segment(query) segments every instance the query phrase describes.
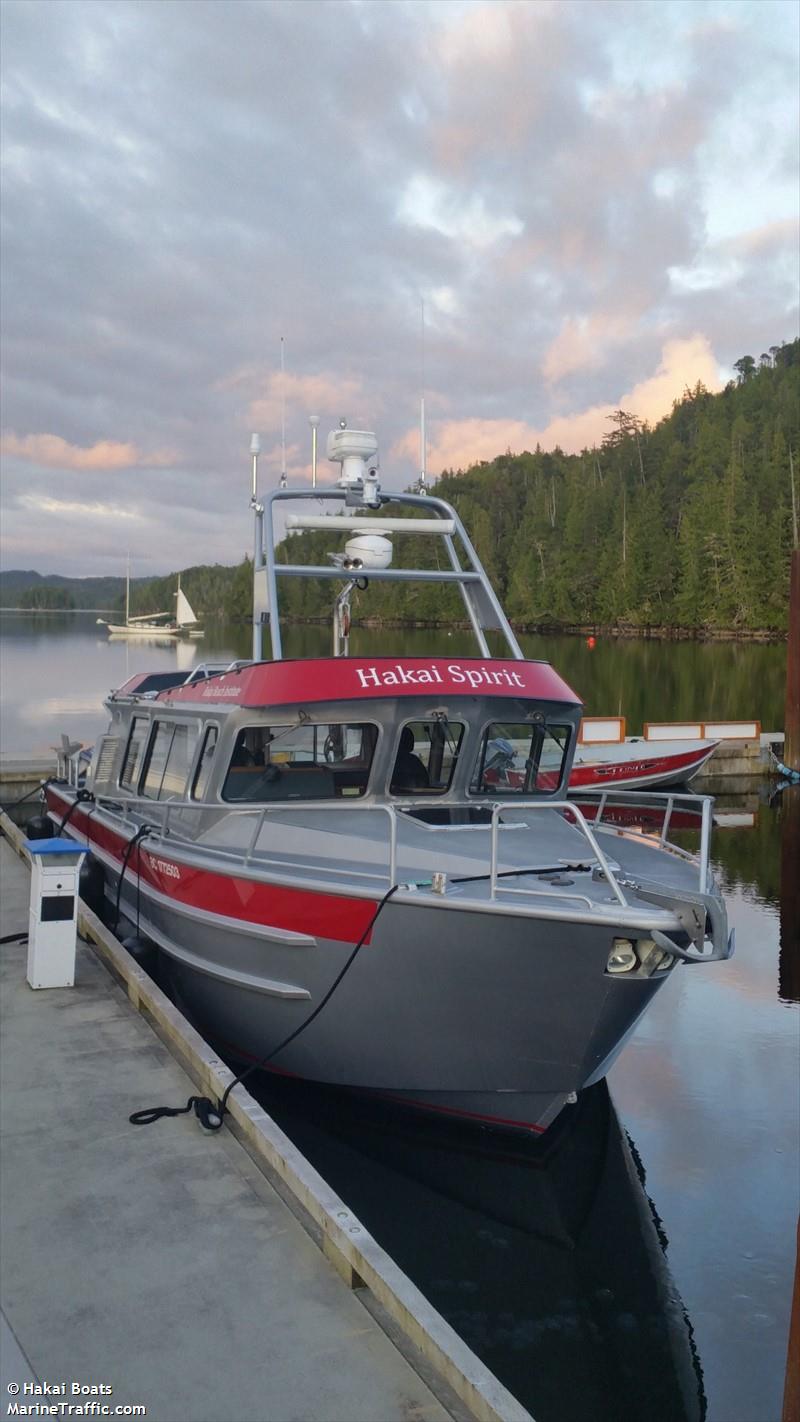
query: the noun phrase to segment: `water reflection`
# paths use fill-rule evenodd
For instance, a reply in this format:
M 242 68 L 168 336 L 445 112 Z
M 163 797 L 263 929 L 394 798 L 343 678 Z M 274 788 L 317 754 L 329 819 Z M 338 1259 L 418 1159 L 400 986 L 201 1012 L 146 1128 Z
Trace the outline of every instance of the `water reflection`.
M 601 639 L 590 652 L 582 638 L 559 636 L 524 636 L 519 639 L 526 656 L 549 659 L 585 701 L 588 714 L 625 714 L 629 733 L 639 733 L 645 720 L 699 716 L 710 718 L 758 717 L 766 729 L 778 729 L 783 721 L 785 650 L 784 644 L 708 643 Z M 113 667 L 120 683 L 126 671 L 163 669 L 186 651 L 187 644 L 155 646 L 126 638 L 98 638 L 94 614 L 39 614 L 33 617 L 5 612 L 0 618 L 6 688 L 14 688 L 19 668 L 35 673 L 36 663 L 45 660 L 49 678 L 62 677 L 68 690 L 80 674 L 87 688 L 106 692 L 113 681 L 105 678 Z M 350 646 L 354 655 L 452 653 L 453 657 L 474 653 L 472 634 L 466 629 L 394 629 L 354 627 Z M 252 634 L 249 625 L 209 621 L 198 659 L 227 660 L 251 656 Z M 331 644 L 327 625 L 310 624 L 285 627 L 286 656 L 327 655 Z M 97 684 L 100 667 L 107 669 Z
M 110 636 L 96 626 L 94 614 L 74 614 L 64 617 L 44 614 L 35 618 L 5 613 L 0 619 L 0 653 L 4 697 L 1 752 L 9 757 L 47 754 L 63 733 L 89 744 L 107 727 L 108 716 L 102 704 L 111 689 L 119 686 L 133 674 L 145 670 L 189 670 L 202 656 L 195 644 L 175 639 L 144 640 Z
M 666 1268 L 655 1218 L 611 1108 L 603 1128 L 602 1087 L 587 1113 L 563 1118 L 571 1130 L 546 1142 L 544 1160 L 482 1141 L 434 1140 L 357 1121 L 336 1138 L 340 1107 L 328 1098 L 313 1117 L 296 1108 L 308 1153 L 320 1148 L 319 1164 L 412 1274 L 427 1278 L 433 1301 L 527 1400 L 537 1419 L 678 1419 L 704 1415 L 690 1330 Z M 771 807 L 766 781 L 743 797 L 717 799 L 713 853 L 737 936 L 737 956 L 708 970 L 691 966 L 672 975 L 613 1070 L 611 1085 L 621 1114 L 647 1163 L 648 1187 L 668 1225 L 670 1266 L 697 1332 L 711 1422 L 746 1422 L 779 1417 L 792 1282 L 790 1248 L 796 1217 L 798 926 L 798 789 Z M 99 640 L 93 617 L 2 617 L 3 751 L 9 755 L 45 751 L 64 732 L 88 742 L 107 726 L 102 697 L 136 671 L 174 669 L 180 655 L 218 661 L 250 656 L 250 628 L 210 623 L 202 649 Z M 697 715 L 759 718 L 768 730 L 782 724 L 785 647 L 609 642 L 590 653 L 577 638 L 528 638 L 524 650 L 550 659 L 598 714 L 625 711 L 633 733 L 643 721 Z M 468 633 L 354 631 L 354 652 L 469 650 Z M 287 628 L 287 656 L 328 651 L 327 627 Z M 282 1121 L 293 1135 L 286 1102 Z M 697 837 L 689 824 L 675 832 Z
M 647 1194 L 644 1167 L 621 1128 L 604 1082 L 586 1092 L 542 1142 L 418 1119 L 359 1099 L 297 1083 L 263 1079 L 255 1090 L 266 1107 L 454 1328 L 540 1422 L 696 1422 L 706 1416 L 702 1371 L 688 1317 L 666 1264 L 667 1242 L 656 1210 Z

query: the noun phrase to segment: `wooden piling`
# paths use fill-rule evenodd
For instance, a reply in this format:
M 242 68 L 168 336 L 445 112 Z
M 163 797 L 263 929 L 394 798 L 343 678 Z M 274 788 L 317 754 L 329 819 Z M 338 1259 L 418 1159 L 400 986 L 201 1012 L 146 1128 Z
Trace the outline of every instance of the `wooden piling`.
M 795 547 L 792 554 L 790 579 L 789 620 L 788 636 L 785 717 L 785 738 L 783 754 L 784 763 L 792 769 L 800 769 L 800 548 Z
M 800 784 L 785 787 L 780 797 L 781 859 L 780 882 L 780 916 L 779 997 L 788 1002 L 800 1002 L 800 872 Z
M 800 1222 L 797 1233 L 794 1285 L 790 1323 L 782 1416 L 782 1422 L 800 1422 Z

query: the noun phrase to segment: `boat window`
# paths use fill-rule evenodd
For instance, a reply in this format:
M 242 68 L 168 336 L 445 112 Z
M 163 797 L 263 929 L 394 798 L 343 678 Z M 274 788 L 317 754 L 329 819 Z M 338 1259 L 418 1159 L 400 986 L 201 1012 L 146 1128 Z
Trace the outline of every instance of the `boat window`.
M 523 723 L 492 723 L 485 729 L 475 774 L 469 790 L 473 793 L 499 795 L 514 794 L 555 793 L 561 782 L 570 734 L 570 726 Z
M 199 736 L 199 728 L 195 722 L 176 722 L 158 794 L 159 799 L 182 799 L 186 796 L 188 779 Z
M 120 777 L 120 785 L 135 793 L 137 789 L 143 761 L 145 747 L 147 742 L 151 723 L 149 717 L 134 716 L 132 722 Z
M 141 796 L 153 799 L 159 799 L 168 757 L 175 729 L 175 722 L 156 722 L 148 754 L 144 779 L 141 789 Z
M 237 736 L 222 792 L 223 799 L 233 801 L 310 800 L 362 796 L 366 790 L 378 733 L 376 726 L 370 724 L 304 723 L 295 726 L 245 727 Z
M 443 717 L 407 723 L 401 730 L 390 786 L 390 793 L 394 795 L 443 794 L 449 789 L 463 738 L 465 728 L 462 723 L 452 722 Z
M 193 799 L 204 799 L 206 794 L 211 772 L 213 768 L 213 762 L 218 736 L 218 727 L 212 723 L 206 730 L 192 792 Z

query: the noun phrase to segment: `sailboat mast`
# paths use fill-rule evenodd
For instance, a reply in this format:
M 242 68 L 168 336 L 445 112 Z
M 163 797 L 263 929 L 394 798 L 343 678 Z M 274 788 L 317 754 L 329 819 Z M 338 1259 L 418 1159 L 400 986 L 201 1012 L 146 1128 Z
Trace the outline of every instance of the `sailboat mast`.
M 125 616 L 126 626 L 129 622 L 130 616 L 130 555 L 128 552 L 126 567 L 126 595 Z

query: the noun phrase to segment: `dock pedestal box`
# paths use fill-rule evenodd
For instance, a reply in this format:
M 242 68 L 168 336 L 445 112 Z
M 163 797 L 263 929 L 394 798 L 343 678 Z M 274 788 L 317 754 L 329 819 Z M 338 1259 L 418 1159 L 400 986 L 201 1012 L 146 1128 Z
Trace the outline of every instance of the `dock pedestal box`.
M 73 986 L 75 974 L 79 872 L 86 852 L 66 837 L 24 841 L 31 858 L 31 887 L 27 968 L 27 981 L 33 989 Z

